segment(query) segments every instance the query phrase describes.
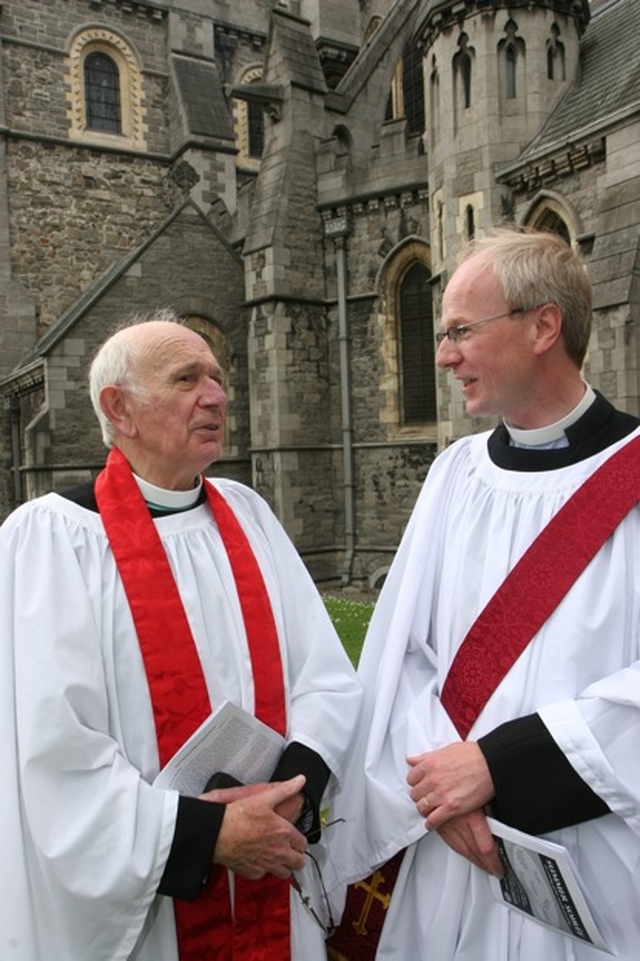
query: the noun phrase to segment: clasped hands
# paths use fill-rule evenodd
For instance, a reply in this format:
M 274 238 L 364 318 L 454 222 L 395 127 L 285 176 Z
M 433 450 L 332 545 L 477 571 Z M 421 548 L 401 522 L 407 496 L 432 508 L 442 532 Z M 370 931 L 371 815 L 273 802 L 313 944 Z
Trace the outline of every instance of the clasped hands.
M 307 840 L 294 826 L 301 813 L 304 801 L 303 789 L 306 780 L 302 774 L 286 781 L 244 785 L 236 787 L 215 789 L 200 795 L 200 799 L 225 804 L 226 808 L 214 850 L 213 863 L 224 866 L 249 880 L 256 880 L 268 874 L 283 879 L 289 879 L 292 872 L 304 868 Z
M 465 857 L 478 867 L 498 877 L 503 877 L 504 871 L 498 850 L 487 823 L 485 807 L 494 796 L 494 787 L 486 761 L 477 743 L 468 741 L 451 744 L 421 755 L 407 758 L 410 770 L 407 776 L 411 796 L 428 829 L 437 831 L 444 841 L 455 851 Z

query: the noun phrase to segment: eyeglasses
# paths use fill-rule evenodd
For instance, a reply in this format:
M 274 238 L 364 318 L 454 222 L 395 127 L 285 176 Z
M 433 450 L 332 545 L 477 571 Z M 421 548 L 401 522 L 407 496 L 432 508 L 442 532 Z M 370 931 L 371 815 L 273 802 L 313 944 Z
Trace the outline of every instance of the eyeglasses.
M 465 340 L 469 331 L 477 326 L 488 323 L 494 320 L 517 314 L 525 313 L 536 308 L 535 307 L 529 308 L 519 307 L 485 318 L 470 323 L 452 326 L 446 330 L 437 332 L 435 338 L 439 346 L 446 338 L 453 343 L 457 344 Z
M 335 933 L 336 925 L 332 913 L 329 898 L 318 862 L 313 854 L 307 849 L 306 854 L 313 868 L 316 883 L 319 888 L 322 904 L 320 910 L 325 912 L 325 919 L 321 918 L 314 907 L 311 895 L 303 889 L 299 875 L 292 875 L 291 884 L 298 894 L 303 905 L 324 933 L 325 937 L 329 938 Z

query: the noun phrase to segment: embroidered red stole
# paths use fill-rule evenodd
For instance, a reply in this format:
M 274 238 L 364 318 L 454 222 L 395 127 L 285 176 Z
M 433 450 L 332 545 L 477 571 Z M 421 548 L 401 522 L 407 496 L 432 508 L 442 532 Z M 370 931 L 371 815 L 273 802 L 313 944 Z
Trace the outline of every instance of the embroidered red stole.
M 441 701 L 455 725 L 461 739 L 465 739 L 490 696 L 586 567 L 630 510 L 640 499 L 640 436 L 625 445 L 601 465 L 563 505 L 526 551 L 479 615 L 461 644 L 451 665 L 441 693 Z
M 95 486 L 96 499 L 131 610 L 146 670 L 157 735 L 160 761 L 163 766 L 212 711 L 195 643 L 162 542 L 127 462 L 119 449 L 112 449 Z M 290 958 L 289 883 L 268 876 L 257 883 L 235 876 L 232 920 L 227 870 L 213 869 L 208 883 L 194 903 L 175 902 L 180 961 L 286 961 Z M 232 510 L 213 485 L 205 482 L 207 497 L 226 550 L 239 594 L 251 659 L 255 692 L 255 715 L 284 736 L 286 732 L 286 712 L 281 657 L 273 614 L 260 569 L 247 539 Z
M 453 661 L 443 687 L 441 701 L 462 739 L 466 738 L 472 726 L 498 685 L 586 567 L 626 515 L 640 501 L 640 441 L 640 436 L 626 444 L 595 471 L 559 510 L 517 563 L 470 628 Z M 401 850 L 390 861 L 368 878 L 349 886 L 343 921 L 329 942 L 328 955 L 330 961 L 373 961 L 390 899 L 404 854 Z M 367 923 L 363 923 L 364 904 L 368 904 Z

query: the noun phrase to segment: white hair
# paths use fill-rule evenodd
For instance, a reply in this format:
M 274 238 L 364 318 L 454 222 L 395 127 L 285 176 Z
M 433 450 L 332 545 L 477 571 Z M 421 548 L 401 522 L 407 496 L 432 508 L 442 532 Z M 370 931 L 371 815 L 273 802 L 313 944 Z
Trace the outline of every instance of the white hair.
M 145 314 L 135 314 L 123 324 L 104 342 L 95 355 L 89 371 L 89 388 L 91 401 L 100 425 L 103 440 L 106 446 L 111 448 L 114 442 L 115 434 L 114 426 L 104 412 L 100 402 L 100 395 L 104 387 L 112 385 L 125 386 L 129 391 L 143 393 L 144 389 L 136 380 L 139 351 L 137 339 L 126 334 L 131 328 L 150 322 L 158 322 L 181 324 L 180 318 L 172 308 L 161 308 Z

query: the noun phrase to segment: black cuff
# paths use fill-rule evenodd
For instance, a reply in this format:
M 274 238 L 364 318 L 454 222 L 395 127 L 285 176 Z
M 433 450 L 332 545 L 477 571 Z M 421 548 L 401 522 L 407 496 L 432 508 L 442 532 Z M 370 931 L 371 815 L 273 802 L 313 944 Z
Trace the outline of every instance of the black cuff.
M 317 843 L 321 836 L 320 813 L 320 805 L 331 771 L 319 754 L 300 742 L 291 742 L 285 749 L 271 777 L 270 781 L 280 781 L 287 780 L 299 774 L 305 774 L 306 782 L 303 791 L 306 801 L 300 820 L 296 826 L 306 837 L 310 843 Z
M 488 764 L 495 790 L 495 796 L 491 803 L 491 814 L 500 821 L 531 834 L 540 834 L 602 816 L 610 811 L 607 805 L 577 773 L 559 748 L 538 714 L 533 714 L 504 723 L 477 741 Z
M 191 901 L 196 898 L 209 874 L 214 850 L 225 810 L 225 805 L 206 801 L 180 795 L 173 842 L 165 868 L 157 893 L 187 901 Z

